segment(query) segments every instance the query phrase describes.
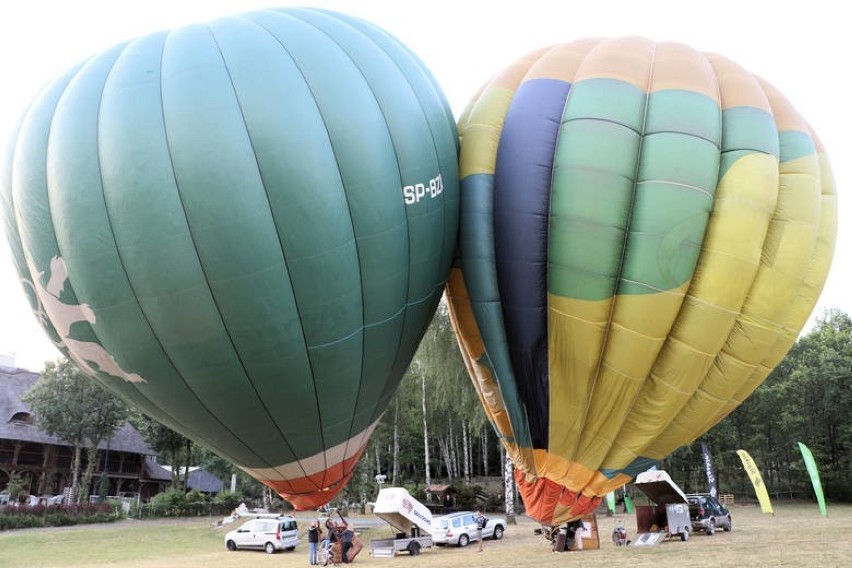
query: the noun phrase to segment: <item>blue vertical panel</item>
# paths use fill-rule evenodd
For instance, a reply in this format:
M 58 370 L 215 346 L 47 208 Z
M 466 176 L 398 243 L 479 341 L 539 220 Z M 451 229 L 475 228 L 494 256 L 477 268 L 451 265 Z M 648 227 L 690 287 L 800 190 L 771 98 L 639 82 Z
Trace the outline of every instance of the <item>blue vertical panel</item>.
M 547 335 L 547 251 L 550 191 L 555 147 L 564 106 L 570 87 L 566 81 L 544 78 L 524 82 L 518 89 L 507 113 L 499 145 L 495 170 L 494 211 L 494 230 L 497 273 L 510 355 L 520 395 L 527 410 L 533 447 L 546 449 L 548 440 L 548 417 L 549 413 Z

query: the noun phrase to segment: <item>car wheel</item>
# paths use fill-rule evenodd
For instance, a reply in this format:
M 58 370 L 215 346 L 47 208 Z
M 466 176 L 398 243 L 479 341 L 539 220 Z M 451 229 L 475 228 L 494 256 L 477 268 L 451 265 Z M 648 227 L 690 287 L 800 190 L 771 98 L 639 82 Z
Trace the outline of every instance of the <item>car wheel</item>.
M 729 516 L 727 519 L 727 525 L 722 529 L 726 532 L 728 532 L 732 531 L 732 518 Z
M 711 518 L 708 523 L 706 530 L 707 535 L 711 536 L 715 534 L 715 520 Z
M 229 551 L 236 551 L 237 547 L 234 541 L 233 540 L 229 540 L 226 542 L 226 546 Z
M 461 547 L 465 547 L 467 546 L 469 542 L 469 537 L 465 534 L 461 534 L 458 541 L 458 546 Z
M 501 525 L 497 525 L 496 527 L 495 525 L 494 531 L 492 536 L 493 540 L 498 540 L 502 539 L 504 533 L 504 529 Z
M 689 537 L 689 531 L 687 529 L 680 533 L 681 542 L 682 541 L 687 541 Z
M 289 546 L 291 547 L 287 547 L 283 550 L 288 551 L 293 551 L 295 548 L 295 546 Z
M 269 542 L 268 541 L 265 545 L 264 549 L 267 554 L 275 554 L 276 550 L 276 549 L 273 543 Z
M 413 541 L 409 543 L 408 547 L 408 551 L 411 556 L 416 556 L 420 554 L 420 551 L 421 547 L 419 543 L 415 541 Z

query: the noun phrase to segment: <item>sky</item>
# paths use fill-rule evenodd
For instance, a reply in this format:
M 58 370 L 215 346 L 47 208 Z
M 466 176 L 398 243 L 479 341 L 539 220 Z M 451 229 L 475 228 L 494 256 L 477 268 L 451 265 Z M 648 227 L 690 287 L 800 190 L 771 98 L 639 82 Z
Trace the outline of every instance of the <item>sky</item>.
M 457 119 L 469 99 L 489 77 L 527 53 L 544 46 L 590 37 L 642 36 L 657 41 L 681 41 L 701 51 L 721 54 L 778 87 L 815 129 L 831 157 L 839 199 L 839 227 L 833 265 L 824 291 L 805 330 L 829 307 L 852 313 L 852 268 L 848 262 L 852 240 L 852 199 L 847 197 L 852 179 L 852 142 L 848 132 L 852 127 L 848 50 L 848 18 L 840 12 L 844 4 L 835 0 L 788 1 L 740 0 L 733 1 L 601 0 L 574 2 L 567 0 L 504 2 L 472 0 L 389 1 L 183 0 L 153 0 L 126 2 L 122 0 L 8 0 L 0 4 L 0 139 L 4 146 L 21 113 L 43 85 L 73 65 L 120 42 L 152 32 L 268 7 L 309 6 L 331 9 L 363 18 L 385 29 L 411 48 L 432 72 L 443 89 Z M 4 236 L 0 236 L 0 361 L 12 356 L 17 366 L 40 372 L 44 362 L 61 356 L 44 335 L 29 308 L 6 246 Z

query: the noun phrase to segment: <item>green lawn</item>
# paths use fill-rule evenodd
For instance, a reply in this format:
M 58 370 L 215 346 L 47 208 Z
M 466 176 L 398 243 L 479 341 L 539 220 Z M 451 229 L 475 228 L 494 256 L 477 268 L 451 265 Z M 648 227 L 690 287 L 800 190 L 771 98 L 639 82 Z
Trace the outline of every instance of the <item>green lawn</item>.
M 651 548 L 616 548 L 609 538 L 617 519 L 600 517 L 601 550 L 555 554 L 542 537 L 532 534 L 536 524 L 527 520 L 509 528 L 503 541 L 486 541 L 484 553 L 479 554 L 476 547 L 427 549 L 416 559 L 404 554 L 392 559 L 374 559 L 368 556 L 368 545 L 354 564 L 412 568 L 413 564 L 446 567 L 466 566 L 499 567 L 555 566 L 581 561 L 584 566 L 781 566 L 817 568 L 852 565 L 852 506 L 829 506 L 829 518 L 821 518 L 815 505 L 779 505 L 774 516 L 762 514 L 758 507 L 735 506 L 731 507 L 735 530 L 730 533 L 719 532 L 714 536 L 694 535 L 686 542 L 671 540 Z M 292 552 L 273 555 L 250 551 L 228 552 L 223 545 L 224 528 L 213 528 L 214 518 L 146 521 L 127 520 L 114 524 L 0 532 L 0 568 L 74 567 L 209 568 L 252 566 L 301 567 L 307 565 L 307 545 L 303 542 Z M 619 519 L 625 524 L 631 538 L 635 536 L 635 518 L 623 514 Z M 389 530 L 372 529 L 361 534 L 366 546 L 368 538 L 390 534 Z

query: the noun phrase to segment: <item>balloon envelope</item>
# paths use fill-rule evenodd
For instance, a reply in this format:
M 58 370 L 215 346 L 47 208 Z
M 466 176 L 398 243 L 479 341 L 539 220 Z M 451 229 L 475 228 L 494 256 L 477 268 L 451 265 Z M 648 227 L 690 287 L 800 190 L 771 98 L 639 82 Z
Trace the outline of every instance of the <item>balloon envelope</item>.
M 554 524 L 575 518 L 596 507 L 601 497 L 710 428 L 752 392 L 789 349 L 814 306 L 830 266 L 836 228 L 835 194 L 829 164 L 813 131 L 776 89 L 723 57 L 700 53 L 685 45 L 630 38 L 585 40 L 544 48 L 511 64 L 481 89 L 460 119 L 462 191 L 459 267 L 451 273 L 448 294 L 459 343 L 486 410 L 515 463 L 516 477 L 530 516 Z
M 301 508 L 327 503 L 344 486 L 406 368 L 440 298 L 456 241 L 458 205 L 457 136 L 453 116 L 431 74 L 407 48 L 377 27 L 346 15 L 310 9 L 264 10 L 145 36 L 96 55 L 46 87 L 27 110 L 5 157 L 2 181 L 4 220 L 17 267 L 36 314 L 56 344 L 81 367 L 159 421 L 215 450 Z

